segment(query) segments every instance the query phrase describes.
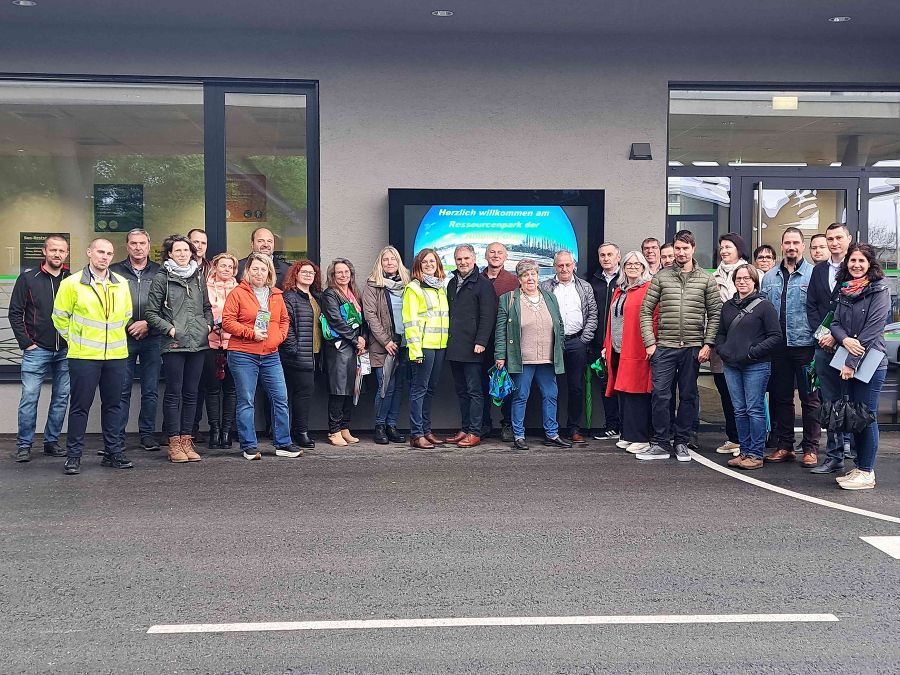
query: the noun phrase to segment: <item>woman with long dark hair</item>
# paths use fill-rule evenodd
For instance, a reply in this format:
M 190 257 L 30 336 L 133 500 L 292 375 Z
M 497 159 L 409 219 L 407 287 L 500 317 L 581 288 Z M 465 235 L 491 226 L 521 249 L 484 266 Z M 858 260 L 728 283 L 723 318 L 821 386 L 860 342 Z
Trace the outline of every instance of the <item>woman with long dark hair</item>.
M 328 412 L 329 426 L 329 440 L 332 445 L 343 447 L 349 444 L 358 443 L 359 439 L 351 434 L 349 426 L 352 413 L 357 364 L 357 358 L 366 351 L 365 327 L 359 291 L 356 283 L 354 266 L 347 258 L 337 258 L 329 265 L 326 276 L 326 289 L 322 295 L 322 310 L 333 338 L 325 341 L 325 361 L 329 390 Z
M 840 288 L 833 321 L 830 327 L 833 338 L 848 352 L 839 372 L 850 401 L 863 404 L 876 416 L 879 396 L 886 376 L 888 362 L 883 332 L 891 311 L 890 291 L 874 250 L 869 244 L 857 244 L 850 247 L 838 273 L 836 281 Z M 873 489 L 875 485 L 874 469 L 879 440 L 878 421 L 873 421 L 862 432 L 854 434 L 854 447 L 857 453 L 856 468 L 836 479 L 841 488 L 849 490 Z M 867 383 L 854 378 L 865 358 L 875 358 L 868 353 L 880 352 L 882 357 L 875 371 Z
M 321 293 L 320 268 L 309 259 L 302 259 L 295 263 L 285 276 L 283 296 L 290 321 L 286 340 L 280 345 L 279 350 L 286 381 L 291 412 L 291 436 L 295 444 L 303 448 L 314 448 L 316 443 L 308 435 L 309 410 L 315 383 L 316 360 L 321 348 L 322 338 L 320 323 L 321 308 Z
M 182 235 L 172 235 L 163 240 L 162 267 L 151 284 L 145 316 L 151 328 L 163 336 L 161 346 L 166 387 L 164 398 L 164 429 L 169 439 L 169 460 L 174 463 L 202 460 L 193 445 L 192 430 L 206 353 L 209 349 L 208 337 L 214 322 L 204 276 L 195 258 L 196 249 L 189 239 Z

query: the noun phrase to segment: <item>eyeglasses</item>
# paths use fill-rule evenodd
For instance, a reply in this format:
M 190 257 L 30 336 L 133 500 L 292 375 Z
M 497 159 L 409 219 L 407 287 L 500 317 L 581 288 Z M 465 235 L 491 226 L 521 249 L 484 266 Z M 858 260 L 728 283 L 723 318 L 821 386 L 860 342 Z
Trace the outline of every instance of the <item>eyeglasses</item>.
M 629 262 L 624 264 L 624 267 L 631 267 L 642 268 L 643 264 L 639 262 Z
M 752 283 L 752 279 L 748 276 L 743 276 L 741 277 L 737 277 L 733 280 L 735 284 L 743 282 L 750 283 Z
M 300 275 L 315 275 L 315 271 L 311 270 L 301 269 L 299 272 Z
M 760 255 L 756 257 L 756 260 L 760 261 L 761 260 L 774 260 L 774 256 L 768 255 Z

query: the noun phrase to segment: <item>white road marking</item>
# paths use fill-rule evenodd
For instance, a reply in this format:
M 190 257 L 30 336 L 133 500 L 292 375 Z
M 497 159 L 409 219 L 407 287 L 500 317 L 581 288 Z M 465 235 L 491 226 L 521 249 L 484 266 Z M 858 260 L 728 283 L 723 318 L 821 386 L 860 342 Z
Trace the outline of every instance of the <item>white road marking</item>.
M 790 497 L 819 505 L 889 522 L 900 524 L 900 517 L 892 516 L 841 504 L 810 496 L 780 487 L 748 476 L 720 465 L 694 451 L 690 451 L 692 458 L 701 464 L 716 471 L 750 484 Z
M 153 634 L 241 632 L 371 629 L 428 628 L 490 626 L 620 625 L 625 624 L 682 624 L 836 622 L 840 620 L 833 614 L 726 614 L 722 615 L 654 615 L 527 617 L 499 617 L 359 620 L 202 624 L 153 625 L 146 633 Z
M 862 536 L 860 539 L 879 549 L 896 559 L 900 559 L 900 536 Z

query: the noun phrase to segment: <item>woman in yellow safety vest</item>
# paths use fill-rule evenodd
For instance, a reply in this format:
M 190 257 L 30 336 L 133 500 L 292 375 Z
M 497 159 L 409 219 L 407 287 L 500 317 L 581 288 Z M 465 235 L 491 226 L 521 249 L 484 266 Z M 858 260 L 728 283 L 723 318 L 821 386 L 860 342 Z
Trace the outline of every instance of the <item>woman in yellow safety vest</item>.
M 429 449 L 444 443 L 432 433 L 431 404 L 435 388 L 439 380 L 448 339 L 449 321 L 449 307 L 444 283 L 446 275 L 437 253 L 433 249 L 427 248 L 420 251 L 415 258 L 411 273 L 412 279 L 406 287 L 403 297 L 402 315 L 411 368 L 410 401 L 411 446 L 420 449 Z

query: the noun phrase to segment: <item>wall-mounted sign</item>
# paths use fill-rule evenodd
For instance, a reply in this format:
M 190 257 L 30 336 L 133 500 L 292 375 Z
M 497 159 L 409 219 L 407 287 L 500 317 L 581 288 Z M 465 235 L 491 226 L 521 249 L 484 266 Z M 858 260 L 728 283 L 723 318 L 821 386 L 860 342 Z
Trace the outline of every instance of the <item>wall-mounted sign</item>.
M 94 231 L 100 233 L 125 233 L 134 228 L 143 228 L 143 220 L 144 200 L 142 184 L 94 184 Z
M 65 238 L 67 242 L 70 242 L 70 233 L 31 232 L 20 232 L 20 273 L 26 269 L 38 267 L 44 260 L 44 256 L 42 250 L 46 237 L 51 234 L 58 234 Z M 68 262 L 64 265 L 68 269 Z
M 226 174 L 226 222 L 267 222 L 266 205 L 266 176 L 261 174 Z

